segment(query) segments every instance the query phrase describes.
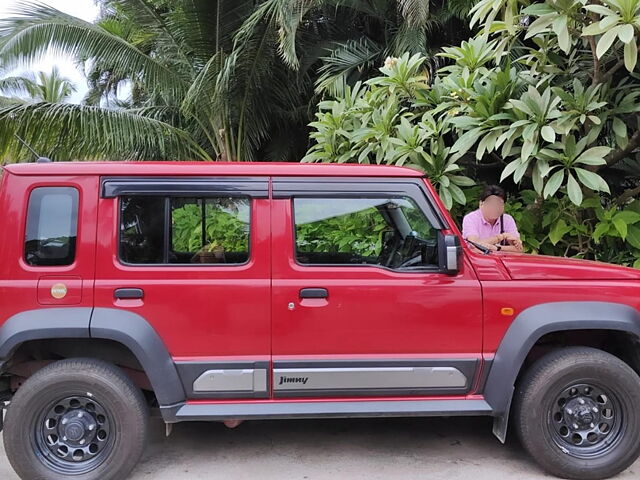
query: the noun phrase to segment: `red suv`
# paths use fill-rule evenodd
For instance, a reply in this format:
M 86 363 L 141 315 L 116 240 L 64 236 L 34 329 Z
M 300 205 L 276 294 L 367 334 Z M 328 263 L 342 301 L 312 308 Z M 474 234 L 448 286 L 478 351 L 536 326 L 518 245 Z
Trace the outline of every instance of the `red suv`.
M 158 409 L 167 426 L 179 421 L 291 418 L 479 415 L 493 416 L 495 435 L 504 442 L 509 418 L 527 450 L 549 472 L 566 478 L 597 479 L 612 476 L 630 466 L 640 454 L 640 271 L 587 261 L 495 252 L 486 255 L 470 248 L 426 178 L 410 169 L 383 166 L 167 162 L 163 163 L 40 163 L 5 166 L 0 182 L 0 397 L 6 408 L 3 443 L 12 466 L 23 479 L 123 479 L 133 469 L 145 446 L 148 409 Z

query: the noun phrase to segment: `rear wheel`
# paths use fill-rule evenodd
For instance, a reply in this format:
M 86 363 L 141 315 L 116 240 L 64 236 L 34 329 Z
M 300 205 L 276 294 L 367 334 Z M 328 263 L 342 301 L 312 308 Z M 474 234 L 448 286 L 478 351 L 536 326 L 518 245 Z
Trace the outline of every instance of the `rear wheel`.
M 640 378 L 628 365 L 618 358 L 600 350 L 583 347 L 571 347 L 550 353 L 539 360 L 527 371 L 517 388 L 514 415 L 515 425 L 523 445 L 544 469 L 557 476 L 585 480 L 603 479 L 615 475 L 630 466 L 640 456 Z
M 51 364 L 31 376 L 15 394 L 7 411 L 4 432 L 5 451 L 11 464 L 22 479 L 91 480 L 124 479 L 137 463 L 143 451 L 147 434 L 147 407 L 141 392 L 121 370 L 108 363 L 91 359 L 68 359 Z

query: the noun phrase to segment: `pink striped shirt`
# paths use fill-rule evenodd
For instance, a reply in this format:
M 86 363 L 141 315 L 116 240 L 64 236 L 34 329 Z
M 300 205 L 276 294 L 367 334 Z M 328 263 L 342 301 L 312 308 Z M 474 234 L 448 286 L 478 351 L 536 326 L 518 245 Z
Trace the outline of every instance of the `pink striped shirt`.
M 485 239 L 499 234 L 501 229 L 500 224 L 500 218 L 493 225 L 485 219 L 480 209 L 478 209 L 465 215 L 462 228 L 463 238 L 473 237 L 477 237 L 480 239 Z M 505 233 L 511 233 L 519 237 L 520 237 L 515 221 L 512 216 L 505 213 L 503 216 L 503 225 Z

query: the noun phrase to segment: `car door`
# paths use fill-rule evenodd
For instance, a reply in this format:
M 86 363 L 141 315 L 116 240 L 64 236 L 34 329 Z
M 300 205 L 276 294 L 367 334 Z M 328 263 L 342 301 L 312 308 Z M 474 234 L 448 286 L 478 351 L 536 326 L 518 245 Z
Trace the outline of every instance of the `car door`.
M 421 179 L 318 179 L 302 178 L 274 178 L 272 210 L 273 278 L 273 389 L 275 397 L 351 397 L 465 395 L 473 392 L 481 363 L 482 323 L 481 288 L 471 267 L 463 258 L 460 270 L 454 274 L 443 273 L 443 231 L 448 227 L 432 206 L 426 186 Z
M 147 178 L 131 177 L 103 178 L 99 209 L 98 246 L 95 290 L 96 306 L 126 310 L 142 316 L 159 335 L 173 358 L 188 398 L 263 398 L 269 396 L 270 327 L 270 239 L 268 178 L 228 178 L 222 177 Z

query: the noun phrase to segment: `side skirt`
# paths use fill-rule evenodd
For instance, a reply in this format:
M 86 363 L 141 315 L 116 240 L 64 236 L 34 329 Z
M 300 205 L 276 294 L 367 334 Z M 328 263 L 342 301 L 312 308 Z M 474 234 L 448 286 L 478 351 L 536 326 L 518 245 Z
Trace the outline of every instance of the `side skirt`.
M 165 422 L 170 423 L 185 421 L 214 421 L 232 419 L 292 419 L 315 418 L 387 417 L 469 416 L 477 416 L 492 415 L 492 409 L 484 399 L 461 399 L 447 400 L 435 399 L 429 400 L 354 401 L 279 401 L 232 403 L 190 403 L 161 410 Z

